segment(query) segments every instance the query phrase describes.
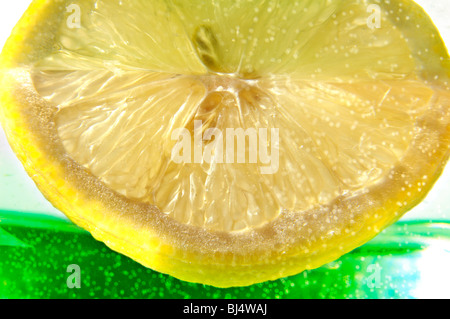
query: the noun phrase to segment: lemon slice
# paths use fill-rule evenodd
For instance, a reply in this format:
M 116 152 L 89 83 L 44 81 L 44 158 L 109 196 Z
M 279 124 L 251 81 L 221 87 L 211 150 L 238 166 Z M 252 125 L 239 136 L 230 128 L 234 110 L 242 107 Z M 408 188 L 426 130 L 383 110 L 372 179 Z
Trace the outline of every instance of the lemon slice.
M 436 29 L 421 8 L 411 1 L 366 1 L 362 0 L 232 1 L 133 0 L 39 1 L 34 1 L 8 40 L 1 57 L 1 80 L 2 122 L 11 145 L 44 195 L 62 212 L 107 245 L 149 267 L 184 280 L 222 287 L 247 285 L 291 275 L 326 264 L 364 243 L 422 200 L 440 174 L 449 156 L 450 132 L 449 56 Z

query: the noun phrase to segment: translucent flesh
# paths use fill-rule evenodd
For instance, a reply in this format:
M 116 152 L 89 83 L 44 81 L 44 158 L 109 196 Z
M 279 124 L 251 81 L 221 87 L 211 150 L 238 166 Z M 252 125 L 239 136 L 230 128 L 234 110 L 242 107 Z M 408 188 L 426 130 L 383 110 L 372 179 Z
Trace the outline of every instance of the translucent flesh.
M 142 1 L 84 1 L 81 5 L 81 27 L 72 29 L 62 20 L 55 49 L 34 62 L 32 76 L 36 91 L 58 109 L 55 116 L 58 133 L 68 154 L 111 189 L 131 199 L 151 204 L 179 222 L 218 231 L 237 231 L 264 225 L 286 211 L 299 213 L 329 203 L 340 195 L 351 196 L 364 193 L 367 188 L 386 179 L 389 171 L 401 161 L 415 134 L 417 119 L 433 106 L 439 93 L 418 77 L 414 58 L 404 36 L 390 20 L 388 12 L 383 12 L 380 29 L 369 29 L 367 22 L 369 1 L 236 1 L 225 7 L 218 1 Z M 202 121 L 204 135 L 207 128 L 216 128 L 223 132 L 230 128 L 279 129 L 279 158 L 275 172 L 263 175 L 260 168 L 268 165 L 259 159 L 254 163 L 250 162 L 250 138 L 246 139 L 246 163 L 225 163 L 216 151 L 208 162 L 194 163 L 176 163 L 170 159 L 176 141 L 171 137 L 175 129 L 187 128 L 194 140 L 194 121 Z M 211 152 L 221 140 L 213 138 L 202 145 L 203 153 Z M 268 133 L 268 142 L 259 148 L 274 149 Z

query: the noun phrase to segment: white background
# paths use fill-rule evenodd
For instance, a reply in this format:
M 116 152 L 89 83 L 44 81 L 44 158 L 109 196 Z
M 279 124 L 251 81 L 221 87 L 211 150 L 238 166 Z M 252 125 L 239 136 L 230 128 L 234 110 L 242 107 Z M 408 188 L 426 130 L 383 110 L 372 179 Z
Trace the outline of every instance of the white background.
M 55 209 L 45 200 L 25 173 L 18 161 L 12 153 L 7 143 L 1 128 L 0 129 L 0 209 L 17 211 L 41 213 L 56 215 L 63 217 L 63 215 Z M 447 170 L 439 180 L 431 192 L 421 204 L 406 215 L 403 219 L 450 219 L 450 198 L 449 194 L 450 176 L 450 165 L 448 165 Z M 32 2 L 29 0 L 0 0 L 0 47 L 2 47 L 14 26 L 28 6 Z M 442 36 L 448 47 L 450 47 L 450 0 L 416 0 L 429 14 L 440 31 Z

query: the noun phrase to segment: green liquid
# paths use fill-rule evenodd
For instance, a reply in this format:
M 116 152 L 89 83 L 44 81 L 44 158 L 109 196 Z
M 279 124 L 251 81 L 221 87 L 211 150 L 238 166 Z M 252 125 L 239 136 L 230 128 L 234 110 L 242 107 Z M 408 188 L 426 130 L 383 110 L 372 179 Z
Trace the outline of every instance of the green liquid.
M 90 234 L 64 219 L 49 216 L 0 211 L 0 298 L 216 298 L 427 298 L 450 298 L 450 222 L 400 222 L 391 226 L 372 241 L 335 261 L 318 269 L 306 271 L 295 276 L 245 287 L 221 289 L 203 285 L 184 282 L 167 275 L 156 272 L 144 267 L 130 259 L 109 249 L 102 243 L 95 240 Z M 81 288 L 68 288 L 67 279 L 73 272 L 67 272 L 68 265 L 79 265 Z

